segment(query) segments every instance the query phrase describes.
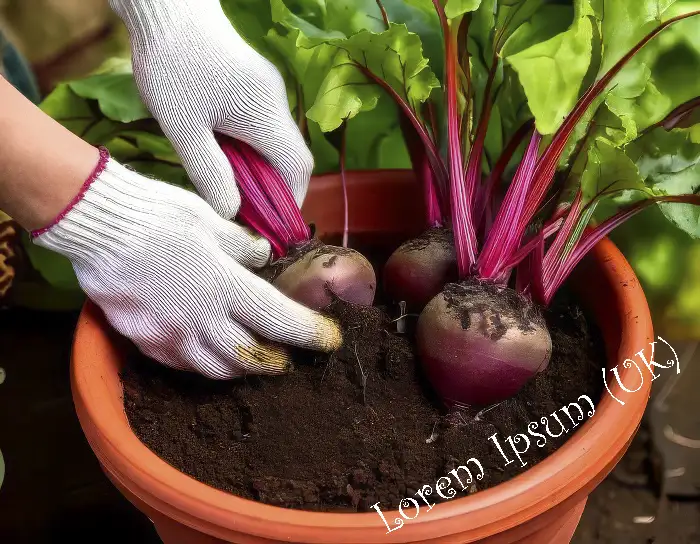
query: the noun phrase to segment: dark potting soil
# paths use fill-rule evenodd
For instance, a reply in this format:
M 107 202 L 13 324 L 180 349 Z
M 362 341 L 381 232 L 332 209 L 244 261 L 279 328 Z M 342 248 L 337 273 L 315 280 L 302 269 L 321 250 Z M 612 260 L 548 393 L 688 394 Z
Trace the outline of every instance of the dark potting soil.
M 475 280 L 470 280 L 458 283 L 448 283 L 443 290 L 448 310 L 454 313 L 459 319 L 463 329 L 470 329 L 473 315 L 482 316 L 490 316 L 489 320 L 484 319 L 482 334 L 496 342 L 506 334 L 508 327 L 499 316 L 512 316 L 515 326 L 524 333 L 528 333 L 538 327 L 546 326 L 545 321 L 537 306 L 524 296 L 513 289 L 500 287 L 492 283 Z
M 412 496 L 459 466 L 467 465 L 475 477 L 472 483 L 465 483 L 465 471 L 458 472 L 464 488 L 451 476 L 457 496 L 492 487 L 532 467 L 566 442 L 579 424 L 575 407 L 568 418 L 561 409 L 587 394 L 596 404 L 601 394 L 600 368 L 604 361 L 603 342 L 582 312 L 563 294 L 545 314 L 553 339 L 553 357 L 547 370 L 532 380 L 517 396 L 490 409 L 473 409 L 447 415 L 426 383 L 414 355 L 410 335 L 395 335 L 396 323 L 381 308 L 356 309 L 337 301 L 331 309 L 347 330 L 344 347 L 331 357 L 297 352 L 294 372 L 284 377 L 252 377 L 226 382 L 209 381 L 194 374 L 170 370 L 135 354 L 123 372 L 125 411 L 134 432 L 150 449 L 178 469 L 207 484 L 250 499 L 284 507 L 326 511 L 369 511 L 377 501 L 383 511 L 397 508 L 402 498 Z M 515 447 L 524 452 L 524 439 L 515 439 L 515 434 L 528 435 L 529 448 L 519 462 L 507 437 L 512 436 Z M 470 458 L 476 458 L 483 467 L 483 479 L 476 479 L 479 470 Z M 530 422 L 540 423 L 533 434 L 527 434 Z M 433 503 L 443 500 L 435 491 L 429 498 Z M 584 412 L 588 412 L 588 403 L 579 401 Z

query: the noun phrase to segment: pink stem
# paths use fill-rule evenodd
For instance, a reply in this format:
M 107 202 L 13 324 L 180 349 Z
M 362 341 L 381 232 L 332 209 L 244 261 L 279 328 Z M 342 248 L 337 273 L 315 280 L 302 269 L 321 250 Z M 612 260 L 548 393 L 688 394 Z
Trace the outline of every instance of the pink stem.
M 572 111 L 566 118 L 540 159 L 535 176 L 536 179 L 526 205 L 526 210 L 521 219 L 524 228 L 529 224 L 553 181 L 556 168 L 568 140 L 574 129 L 596 97 L 600 94 L 620 71 L 639 50 L 667 27 L 681 20 L 700 14 L 700 10 L 672 18 L 658 26 L 639 42 L 624 56 L 599 80 L 593 84 L 589 88 L 579 100 Z
M 484 101 L 478 122 L 474 144 L 470 153 L 466 174 L 467 191 L 471 202 L 475 200 L 475 195 L 479 187 L 478 182 L 481 177 L 481 165 L 483 158 L 486 137 L 492 109 L 492 103 L 491 96 L 499 61 L 498 56 L 495 55 L 489 72 L 484 94 Z
M 545 234 L 543 230 L 533 239 L 533 246 L 532 250 L 523 261 L 518 264 L 516 278 L 516 290 L 538 301 L 543 299 L 544 295 L 544 287 L 542 281 L 542 270 L 544 257 L 545 243 Z
M 563 260 L 559 262 L 555 271 L 547 281 L 541 302 L 548 305 L 557 291 L 568 277 L 576 266 L 595 245 L 617 227 L 644 209 L 660 202 L 700 205 L 700 195 L 671 195 L 655 197 L 638 202 L 617 213 L 602 223 L 593 228 L 586 230 L 581 238 L 576 244 L 573 249 Z
M 380 10 L 382 17 L 382 18 L 387 29 L 391 28 L 390 27 L 390 21 L 388 17 L 388 15 L 384 6 L 381 0 L 376 0 L 376 2 Z
M 434 227 L 442 226 L 444 222 L 442 210 L 447 207 L 446 204 L 441 202 L 439 192 L 437 191 L 434 172 L 423 144 L 418 134 L 406 115 L 400 115 L 400 125 L 409 153 L 413 169 L 421 184 L 423 191 L 426 210 L 426 219 L 429 226 Z
M 524 231 L 520 226 L 520 220 L 527 197 L 532 185 L 534 172 L 537 162 L 537 156 L 541 139 L 540 134 L 535 130 L 522 161 L 511 184 L 491 230 L 488 236 L 478 262 L 479 276 L 484 279 L 494 279 L 501 275 L 499 271 L 503 262 L 511 258 L 520 244 Z
M 425 181 L 423 182 L 424 194 L 427 210 L 427 217 L 428 225 L 435 228 L 442 227 L 444 224 L 440 205 L 434 184 L 432 181 L 433 175 L 432 169 L 426 159 L 422 165 L 422 176 Z
M 278 213 L 280 218 L 291 230 L 293 240 L 304 241 L 310 239 L 310 230 L 303 217 L 292 192 L 288 185 L 276 169 L 274 168 L 250 146 L 242 142 L 236 142 L 247 163 L 251 168 L 262 189 L 267 195 L 270 201 Z
M 481 191 L 477 200 L 475 224 L 482 225 L 485 216 L 494 209 L 494 196 L 496 189 L 501 181 L 508 165 L 524 139 L 533 128 L 534 124 L 534 120 L 529 120 L 520 126 L 511 138 L 503 152 L 496 163 L 492 171 L 488 177 L 486 187 Z M 490 229 L 482 228 L 485 236 Z
M 515 267 L 526 258 L 529 253 L 534 250 L 538 242 L 538 236 L 535 236 L 519 248 L 513 255 L 510 260 L 501 266 L 496 275 L 504 274 L 506 271 Z M 542 227 L 541 232 L 545 240 L 549 238 L 557 232 L 561 227 L 564 221 L 564 216 L 568 208 L 564 208 L 559 212 Z
M 241 207 L 238 215 L 243 222 L 270 241 L 276 257 L 284 256 L 291 247 L 302 244 L 311 238 L 311 233 L 303 218 L 290 189 L 280 174 L 262 157 L 251 147 L 243 142 L 226 137 L 220 136 L 219 142 L 231 165 L 241 194 Z
M 451 33 L 445 12 L 439 0 L 432 0 L 440 20 L 445 41 L 446 59 L 445 65 L 446 75 L 448 138 L 448 152 L 449 160 L 451 216 L 460 278 L 464 278 L 472 274 L 474 265 L 477 258 L 478 244 L 472 216 L 472 192 L 469 185 L 469 171 L 465 180 L 460 132 L 460 121 L 458 99 L 458 80 L 457 76 L 458 58 L 456 43 L 456 39 Z M 471 154 L 473 155 L 478 145 L 476 142 Z M 483 149 L 483 137 L 481 144 Z
M 340 156 L 340 170 L 343 193 L 344 215 L 344 226 L 342 243 L 342 247 L 347 248 L 348 246 L 349 230 L 349 203 L 346 178 L 346 142 L 347 126 L 345 123 L 342 128 Z
M 543 283 L 547 285 L 558 265 L 564 258 L 564 253 L 567 242 L 573 241 L 574 243 L 577 241 L 570 240 L 580 218 L 582 209 L 581 203 L 582 199 L 582 194 L 579 189 L 573 201 L 565 219 L 553 242 L 547 251 L 543 265 Z

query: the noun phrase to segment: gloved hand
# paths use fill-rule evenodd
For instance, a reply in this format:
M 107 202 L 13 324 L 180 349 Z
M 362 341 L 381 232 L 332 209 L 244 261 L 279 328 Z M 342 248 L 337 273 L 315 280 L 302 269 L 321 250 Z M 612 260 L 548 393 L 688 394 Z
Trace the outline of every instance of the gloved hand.
M 211 378 L 224 379 L 247 373 L 275 374 L 287 371 L 291 362 L 286 351 L 260 338 L 321 351 L 331 351 L 340 346 L 341 334 L 335 322 L 287 298 L 244 267 L 260 267 L 268 261 L 271 250 L 267 241 L 222 218 L 201 198 L 181 188 L 143 177 L 108 158 L 107 152 L 102 150 L 100 162 L 74 206 L 56 220 L 53 225 L 32 233 L 35 243 L 64 255 L 71 260 L 81 287 L 90 298 L 101 307 L 112 326 L 135 343 L 144 354 L 160 362 L 177 368 L 197 371 Z
M 219 0 L 110 0 L 111 6 L 124 22 L 130 34 L 134 74 L 143 100 L 174 146 L 199 193 L 223 218 L 232 219 L 240 207 L 240 198 L 229 162 L 219 148 L 214 133 L 218 132 L 248 143 L 266 158 L 282 175 L 289 185 L 299 206 L 303 202 L 313 166 L 313 159 L 289 111 L 284 81 L 274 65 L 256 52 L 237 34 L 223 12 Z

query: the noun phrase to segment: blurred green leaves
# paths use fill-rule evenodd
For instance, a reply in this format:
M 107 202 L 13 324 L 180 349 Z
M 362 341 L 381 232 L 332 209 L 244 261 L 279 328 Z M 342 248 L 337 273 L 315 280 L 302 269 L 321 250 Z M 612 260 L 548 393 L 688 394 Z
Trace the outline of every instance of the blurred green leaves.
M 79 136 L 92 144 L 107 147 L 114 158 L 145 175 L 162 179 L 189 189 L 191 186 L 177 156 L 171 145 L 140 99 L 134 80 L 129 59 L 115 58 L 109 60 L 93 74 L 83 79 L 60 84 L 41 104 L 42 110 Z
M 88 100 L 95 100 L 100 111 L 106 118 L 119 123 L 129 123 L 150 118 L 151 115 L 140 99 L 128 59 L 109 59 L 95 74 L 84 79 L 67 83 L 68 87 L 81 98 Z

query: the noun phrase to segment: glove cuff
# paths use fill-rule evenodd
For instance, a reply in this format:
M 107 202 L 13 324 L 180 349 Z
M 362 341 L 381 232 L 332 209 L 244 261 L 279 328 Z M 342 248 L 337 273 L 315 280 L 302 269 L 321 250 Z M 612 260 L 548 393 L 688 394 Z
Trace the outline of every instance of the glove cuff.
M 59 223 L 84 197 L 91 186 L 104 171 L 110 160 L 110 155 L 108 150 L 103 147 L 99 147 L 99 159 L 97 164 L 82 186 L 80 190 L 76 195 L 69 203 L 49 224 L 42 228 L 31 231 L 30 236 L 33 240 L 38 237 L 47 232 Z
M 132 46 L 138 46 L 142 40 L 146 42 L 155 37 L 187 35 L 192 26 L 199 21 L 222 21 L 230 28 L 228 21 L 218 0 L 109 0 L 110 5 L 114 12 L 122 19 L 132 38 Z
M 139 175 L 110 158 L 106 149 L 101 149 L 98 164 L 83 185 L 80 191 L 63 211 L 48 225 L 31 233 L 32 240 L 35 244 L 57 252 L 71 259 L 87 259 L 98 250 L 102 253 L 120 253 L 127 250 L 134 233 L 141 231 L 152 216 L 162 213 L 160 201 L 165 198 L 164 192 L 178 189 L 166 184 L 160 184 Z

